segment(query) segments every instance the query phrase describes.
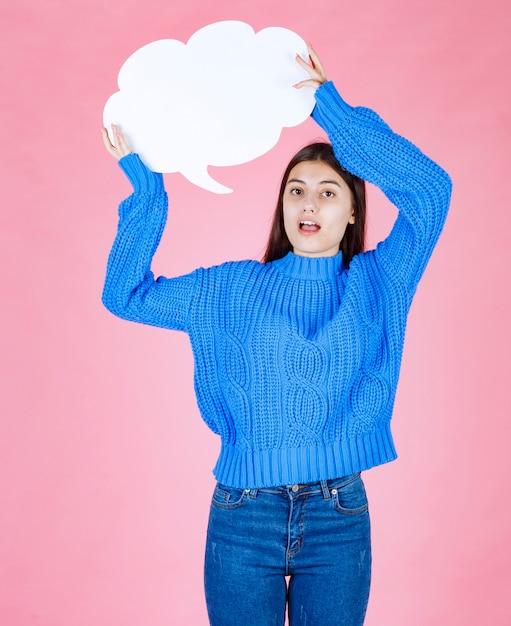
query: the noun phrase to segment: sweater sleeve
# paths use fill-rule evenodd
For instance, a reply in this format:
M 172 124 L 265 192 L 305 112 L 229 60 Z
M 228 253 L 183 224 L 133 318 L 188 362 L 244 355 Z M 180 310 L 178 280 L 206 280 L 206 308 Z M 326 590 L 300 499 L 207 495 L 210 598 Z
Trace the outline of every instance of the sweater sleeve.
M 385 270 L 402 283 L 412 296 L 422 275 L 445 222 L 451 194 L 451 181 L 447 173 L 407 140 L 393 132 L 385 122 L 372 110 L 361 107 L 351 107 L 339 95 L 331 81 L 320 86 L 316 92 L 316 105 L 312 117 L 327 133 L 339 161 L 348 171 L 380 188 L 391 202 L 400 210 L 390 235 L 376 247 L 375 257 Z
M 167 195 L 164 188 L 162 175 L 150 171 L 135 153 L 120 159 L 119 164 L 133 186 L 135 192 L 120 204 L 118 231 L 109 256 L 103 294 L 103 302 L 106 308 L 114 314 L 124 319 L 177 330 L 187 330 L 189 309 L 199 280 L 200 270 L 187 275 L 174 278 L 159 277 L 156 281 L 150 268 L 153 256 L 161 239 L 167 216 Z

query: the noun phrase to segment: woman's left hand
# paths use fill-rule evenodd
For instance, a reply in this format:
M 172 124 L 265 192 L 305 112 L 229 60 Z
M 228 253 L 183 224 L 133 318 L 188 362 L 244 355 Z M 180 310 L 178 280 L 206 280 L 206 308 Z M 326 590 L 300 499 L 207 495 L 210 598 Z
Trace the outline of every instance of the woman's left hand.
M 310 78 L 302 81 L 294 85 L 295 88 L 301 88 L 305 86 L 313 87 L 315 90 L 322 84 L 328 80 L 323 66 L 317 54 L 309 43 L 307 47 L 309 55 L 309 63 L 303 60 L 300 55 L 296 54 L 296 60 L 302 68 L 304 68 L 309 74 Z

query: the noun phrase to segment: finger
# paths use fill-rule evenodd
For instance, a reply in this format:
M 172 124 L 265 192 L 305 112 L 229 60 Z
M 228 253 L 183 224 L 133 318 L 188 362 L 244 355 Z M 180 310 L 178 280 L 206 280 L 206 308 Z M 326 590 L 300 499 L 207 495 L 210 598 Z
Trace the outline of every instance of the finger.
M 117 154 L 121 157 L 131 153 L 131 151 L 126 140 L 124 136 L 120 131 L 118 126 L 113 124 L 112 128 L 115 139 L 115 143 Z
M 117 148 L 120 144 L 122 136 L 122 135 L 119 130 L 119 128 L 116 124 L 112 124 L 111 126 L 112 130 L 112 134 L 114 141 L 112 142 L 114 146 L 114 148 Z
M 311 87 L 316 90 L 322 83 L 323 82 L 318 80 L 312 79 L 306 79 L 308 80 L 300 81 L 300 82 L 293 85 L 293 87 L 299 89 L 306 86 Z
M 102 137 L 104 145 L 107 151 L 111 154 L 115 156 L 115 146 L 113 146 L 110 140 L 108 133 L 108 132 L 104 126 L 101 130 Z
M 321 75 L 317 72 L 315 68 L 313 68 L 311 64 L 303 60 L 301 56 L 298 53 L 296 56 L 297 63 L 298 62 L 302 68 L 306 70 L 310 77 L 317 80 L 321 79 Z
M 314 49 L 311 44 L 307 44 L 310 59 L 313 66 L 321 77 L 324 83 L 327 79 L 326 72 L 322 63 L 319 57 Z
M 302 67 L 308 71 L 314 70 L 310 63 L 310 59 L 309 62 L 305 61 L 299 53 L 296 53 L 295 59 Z
M 124 135 L 119 133 L 118 140 L 118 146 L 123 156 L 131 152 L 129 148 L 126 140 L 124 136 Z

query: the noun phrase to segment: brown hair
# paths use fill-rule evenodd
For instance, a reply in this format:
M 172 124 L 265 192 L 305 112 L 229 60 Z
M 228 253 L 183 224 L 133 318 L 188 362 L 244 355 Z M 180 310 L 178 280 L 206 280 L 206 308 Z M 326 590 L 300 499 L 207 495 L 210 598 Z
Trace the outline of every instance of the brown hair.
M 364 250 L 365 236 L 366 198 L 364 181 L 343 168 L 335 156 L 331 143 L 320 142 L 310 144 L 301 149 L 290 161 L 284 173 L 282 180 L 266 249 L 263 259 L 263 264 L 283 257 L 292 250 L 292 246 L 285 232 L 283 212 L 283 198 L 285 189 L 291 170 L 300 163 L 307 161 L 321 161 L 329 166 L 347 183 L 352 195 L 355 224 L 348 224 L 343 238 L 339 245 L 343 255 L 343 262 L 348 266 L 354 256 Z

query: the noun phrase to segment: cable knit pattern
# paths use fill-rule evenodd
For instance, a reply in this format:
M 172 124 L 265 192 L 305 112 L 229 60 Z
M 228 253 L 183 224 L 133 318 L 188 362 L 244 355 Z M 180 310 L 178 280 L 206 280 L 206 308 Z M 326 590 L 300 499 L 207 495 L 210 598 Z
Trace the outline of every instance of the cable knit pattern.
M 341 257 L 309 258 L 292 254 L 266 265 L 255 261 L 231 262 L 178 277 L 155 279 L 149 268 L 165 224 L 168 204 L 161 175 L 150 172 L 136 155 L 128 155 L 118 162 L 134 186 L 134 193 L 120 205 L 118 233 L 109 258 L 103 301 L 108 310 L 123 318 L 189 333 L 195 360 L 195 386 L 199 408 L 207 425 L 222 438 L 222 449 L 214 471 L 219 482 L 245 488 L 312 482 L 347 475 L 397 458 L 389 427 L 399 374 L 407 315 L 415 289 L 442 229 L 450 200 L 451 184 L 447 174 L 409 142 L 395 134 L 372 110 L 351 107 L 342 100 L 331 82 L 318 88 L 313 118 L 327 131 L 339 161 L 350 171 L 381 188 L 400 211 L 390 235 L 372 251 L 358 254 L 346 270 Z

